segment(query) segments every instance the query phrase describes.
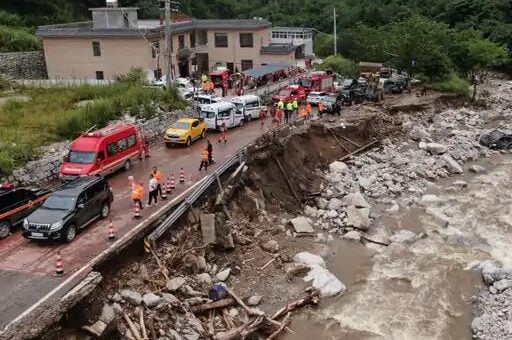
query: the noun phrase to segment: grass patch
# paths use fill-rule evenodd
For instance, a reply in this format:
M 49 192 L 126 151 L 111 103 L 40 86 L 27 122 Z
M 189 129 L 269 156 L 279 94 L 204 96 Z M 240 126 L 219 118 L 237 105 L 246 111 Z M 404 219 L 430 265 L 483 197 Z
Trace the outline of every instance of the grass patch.
M 73 138 L 82 132 L 94 126 L 103 127 L 110 121 L 119 117 L 123 111 L 128 109 L 132 115 L 138 118 L 151 118 L 155 116 L 157 105 L 170 109 L 185 108 L 185 102 L 181 100 L 176 90 L 172 89 L 165 91 L 153 88 L 145 88 L 139 82 L 126 81 L 107 86 L 84 85 L 69 87 L 49 88 L 23 87 L 18 89 L 17 94 L 32 98 L 27 102 L 8 101 L 0 107 L 0 174 L 8 174 L 15 168 L 22 165 L 28 160 L 35 158 L 37 147 L 54 142 Z M 94 100 L 94 102 L 78 108 L 77 103 L 86 100 Z
M 452 73 L 446 80 L 435 82 L 431 85 L 434 90 L 442 92 L 454 93 L 458 95 L 464 96 L 468 96 L 469 92 L 469 83 L 465 80 L 461 78 L 456 74 Z

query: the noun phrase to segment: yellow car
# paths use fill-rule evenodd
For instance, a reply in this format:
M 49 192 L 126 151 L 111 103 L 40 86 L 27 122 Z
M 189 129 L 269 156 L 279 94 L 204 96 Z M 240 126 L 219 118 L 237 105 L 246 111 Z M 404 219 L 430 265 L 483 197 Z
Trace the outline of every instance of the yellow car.
M 167 130 L 164 136 L 164 141 L 168 147 L 174 144 L 185 144 L 188 146 L 190 146 L 192 142 L 198 139 L 206 137 L 207 125 L 205 122 L 200 120 L 196 118 L 181 118 L 173 124 L 173 126 Z

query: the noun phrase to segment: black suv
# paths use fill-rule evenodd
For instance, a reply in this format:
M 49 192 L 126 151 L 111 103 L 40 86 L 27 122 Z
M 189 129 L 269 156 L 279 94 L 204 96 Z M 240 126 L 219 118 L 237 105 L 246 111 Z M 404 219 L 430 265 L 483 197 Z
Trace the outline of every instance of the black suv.
M 0 185 L 0 239 L 7 237 L 9 235 L 11 228 L 23 222 L 24 218 L 40 206 L 50 194 L 50 190 L 30 188 L 14 188 L 14 186 L 9 184 Z
M 60 239 L 65 242 L 72 242 L 75 238 L 78 230 L 84 228 L 99 218 L 106 218 L 110 212 L 110 206 L 113 200 L 113 195 L 109 185 L 105 178 L 100 176 L 88 176 L 79 178 L 62 186 L 60 189 L 51 194 L 41 207 L 35 211 L 25 219 L 23 223 L 24 231 L 23 236 L 30 239 L 45 240 L 51 240 Z

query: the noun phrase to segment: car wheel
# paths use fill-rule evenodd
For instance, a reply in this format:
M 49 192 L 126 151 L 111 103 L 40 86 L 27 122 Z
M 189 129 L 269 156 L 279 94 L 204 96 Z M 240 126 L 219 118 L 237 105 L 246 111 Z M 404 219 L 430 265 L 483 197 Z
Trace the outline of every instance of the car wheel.
M 252 115 L 251 115 L 247 116 L 248 123 L 249 122 L 252 120 Z
M 170 148 L 174 145 L 171 143 L 165 143 L 165 144 L 167 148 Z
M 63 236 L 63 241 L 67 243 L 70 243 L 75 239 L 76 235 L 76 230 L 77 232 L 76 226 L 72 225 L 71 225 L 66 228 L 65 229 Z
M 0 224 L 0 239 L 3 239 L 9 236 L 10 230 L 10 223 L 7 221 L 1 221 Z
M 206 136 L 206 130 L 203 130 L 201 134 L 201 139 L 204 139 Z
M 124 169 L 125 171 L 129 171 L 131 168 L 131 162 L 132 161 L 128 160 L 126 161 L 125 161 L 124 165 Z
M 188 137 L 186 143 L 187 146 L 190 146 L 192 141 L 191 142 L 191 137 Z
M 107 218 L 110 212 L 110 208 L 109 204 L 105 202 L 106 203 L 103 203 L 101 210 L 101 218 L 103 219 Z

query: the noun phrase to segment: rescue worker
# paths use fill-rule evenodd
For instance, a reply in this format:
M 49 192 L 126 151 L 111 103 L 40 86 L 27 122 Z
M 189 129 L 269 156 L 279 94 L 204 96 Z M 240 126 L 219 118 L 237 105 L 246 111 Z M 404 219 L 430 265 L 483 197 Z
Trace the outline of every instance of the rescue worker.
M 149 152 L 149 141 L 146 135 L 143 135 L 142 140 L 142 147 L 143 151 L 142 153 L 144 154 L 144 158 L 148 158 L 150 157 Z
M 208 81 L 208 76 L 203 72 L 201 76 L 201 80 L 203 84 L 204 83 Z
M 321 119 L 323 115 L 324 107 L 323 102 L 320 100 L 318 104 L 318 115 Z
M 148 207 L 151 207 L 151 203 L 153 200 L 154 198 L 155 205 L 157 205 L 158 189 L 158 183 L 156 179 L 154 177 L 153 173 L 150 174 L 149 187 L 149 194 Z
M 309 122 L 310 118 L 311 118 L 312 108 L 311 104 L 308 102 L 306 106 L 306 116 L 305 121 L 308 122 Z
M 296 98 L 295 97 L 292 103 L 293 107 L 293 111 L 295 112 L 293 112 L 297 117 L 298 113 L 298 102 Z
M 222 85 L 222 97 L 224 97 L 228 95 L 228 84 L 227 80 L 223 80 Z
M 209 158 L 209 153 L 207 148 L 204 148 L 201 152 L 201 161 L 199 171 L 201 171 L 204 165 L 205 171 L 207 171 L 207 170 Z
M 263 130 L 264 128 L 265 112 L 265 110 L 263 109 L 261 109 L 259 114 L 260 124 L 260 130 Z
M 271 123 L 272 125 L 275 124 L 276 120 L 276 109 L 275 105 L 269 105 L 269 107 L 268 109 L 270 113 L 271 119 Z
M 208 83 L 208 88 L 209 94 L 214 94 L 215 90 L 215 86 L 213 81 L 209 80 Z
M 284 100 L 280 99 L 277 104 L 277 108 L 283 110 L 284 110 L 284 106 L 285 106 L 283 101 Z
M 293 105 L 292 101 L 290 101 L 286 104 L 285 117 L 285 124 L 289 123 L 289 120 L 291 115 L 293 111 Z
M 299 118 L 307 119 L 306 118 L 307 113 L 306 109 L 306 106 L 302 105 L 299 108 L 298 113 L 299 111 Z
M 213 156 L 213 147 L 209 140 L 207 138 L 207 144 L 208 158 L 208 162 L 209 164 L 213 164 L 214 163 Z
M 219 138 L 218 142 L 221 143 L 221 141 L 224 141 L 225 144 L 227 141 L 227 128 L 225 123 L 223 122 L 220 128 L 221 134 L 220 138 Z
M 143 209 L 142 200 L 144 196 L 144 192 L 143 183 L 139 181 L 138 185 L 135 185 L 131 193 L 131 197 L 134 203 L 138 205 L 140 209 Z
M 158 170 L 156 166 L 152 168 L 152 172 L 153 176 L 156 180 L 157 182 L 157 191 L 158 195 L 162 196 L 162 190 L 161 186 L 162 176 L 161 172 Z
M 283 114 L 283 109 L 279 109 L 278 107 L 277 113 L 277 117 L 276 124 L 277 122 L 277 127 L 279 127 L 282 122 Z

